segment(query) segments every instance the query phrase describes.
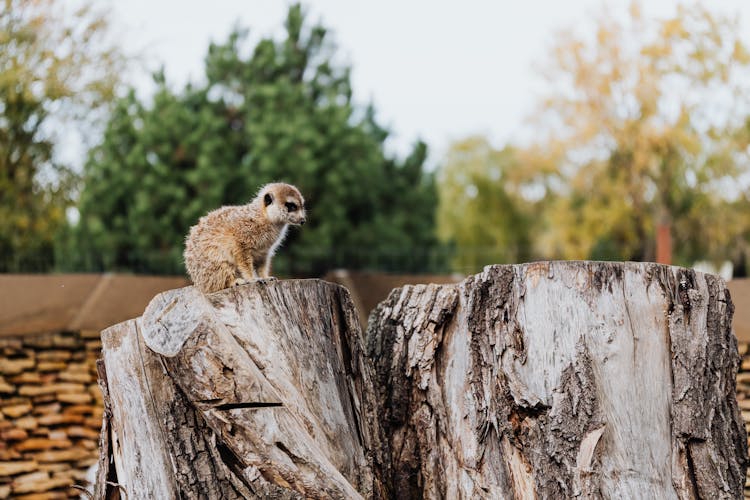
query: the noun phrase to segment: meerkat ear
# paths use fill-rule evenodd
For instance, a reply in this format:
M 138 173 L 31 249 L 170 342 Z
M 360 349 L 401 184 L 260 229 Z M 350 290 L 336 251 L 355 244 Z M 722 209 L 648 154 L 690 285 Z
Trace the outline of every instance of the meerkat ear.
M 268 206 L 273 202 L 273 198 L 271 194 L 270 193 L 266 193 L 264 196 L 264 205 L 267 206 Z

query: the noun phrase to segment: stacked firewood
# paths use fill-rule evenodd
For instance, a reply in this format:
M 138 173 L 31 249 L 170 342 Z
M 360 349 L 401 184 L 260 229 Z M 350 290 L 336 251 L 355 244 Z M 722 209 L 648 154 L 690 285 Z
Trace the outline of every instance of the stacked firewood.
M 739 342 L 739 351 L 742 358 L 741 363 L 737 377 L 737 396 L 739 407 L 746 425 L 746 429 L 750 435 L 750 343 Z M 750 468 L 745 484 L 745 498 L 750 500 Z M 750 438 L 747 443 L 750 447 Z
M 36 500 L 78 497 L 82 492 L 72 486 L 86 484 L 86 471 L 98 458 L 98 441 L 102 418 L 102 397 L 97 383 L 95 361 L 100 354 L 101 344 L 97 330 L 10 338 L 0 338 L 0 498 Z

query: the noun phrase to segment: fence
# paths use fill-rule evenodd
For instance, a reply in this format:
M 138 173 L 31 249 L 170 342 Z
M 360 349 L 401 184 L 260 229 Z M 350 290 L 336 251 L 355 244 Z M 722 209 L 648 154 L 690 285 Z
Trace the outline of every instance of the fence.
M 417 247 L 377 249 L 341 245 L 333 248 L 306 248 L 303 255 L 299 249 L 282 247 L 273 262 L 273 273 L 280 276 L 311 277 L 321 276 L 332 269 L 349 269 L 398 273 L 440 274 L 454 272 L 465 274 L 478 272 L 485 265 L 495 263 L 506 263 L 497 248 L 481 247 L 460 251 L 447 247 Z M 78 273 L 124 272 L 155 275 L 184 275 L 185 271 L 180 248 L 171 250 L 146 252 L 132 251 L 113 255 L 91 252 L 60 253 L 35 256 L 0 256 L 0 273 L 46 273 L 53 272 Z

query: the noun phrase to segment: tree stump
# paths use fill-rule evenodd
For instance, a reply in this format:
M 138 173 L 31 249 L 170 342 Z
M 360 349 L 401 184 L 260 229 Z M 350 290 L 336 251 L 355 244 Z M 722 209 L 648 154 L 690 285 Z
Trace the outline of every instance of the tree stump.
M 357 375 L 358 363 L 362 363 L 360 332 L 348 294 L 339 286 L 316 280 L 260 281 L 205 296 L 192 286 L 163 293 L 154 299 L 140 318 L 113 326 L 101 333 L 111 420 L 111 453 L 116 471 L 116 482 L 129 498 L 249 498 L 253 496 L 279 498 L 355 498 L 372 495 L 373 479 L 359 431 L 357 380 L 371 381 Z
M 128 498 L 565 498 L 740 498 L 744 484 L 747 458 L 746 436 L 734 393 L 739 357 L 731 326 L 733 307 L 724 283 L 719 278 L 676 267 L 636 263 L 542 262 L 522 265 L 492 266 L 456 285 L 417 285 L 396 289 L 371 315 L 366 335 L 362 335 L 348 293 L 339 286 L 316 280 L 260 281 L 205 296 L 190 287 L 159 294 L 141 317 L 102 332 L 106 380 L 105 445 L 97 490 L 99 498 L 125 490 Z

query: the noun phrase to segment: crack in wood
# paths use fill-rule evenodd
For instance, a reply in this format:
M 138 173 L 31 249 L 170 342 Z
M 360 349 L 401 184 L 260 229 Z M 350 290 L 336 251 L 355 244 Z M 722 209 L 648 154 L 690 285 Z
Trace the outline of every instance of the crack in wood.
M 219 410 L 249 409 L 265 408 L 282 407 L 284 403 L 278 402 L 246 402 L 244 403 L 230 403 L 220 404 L 213 407 L 214 409 Z

